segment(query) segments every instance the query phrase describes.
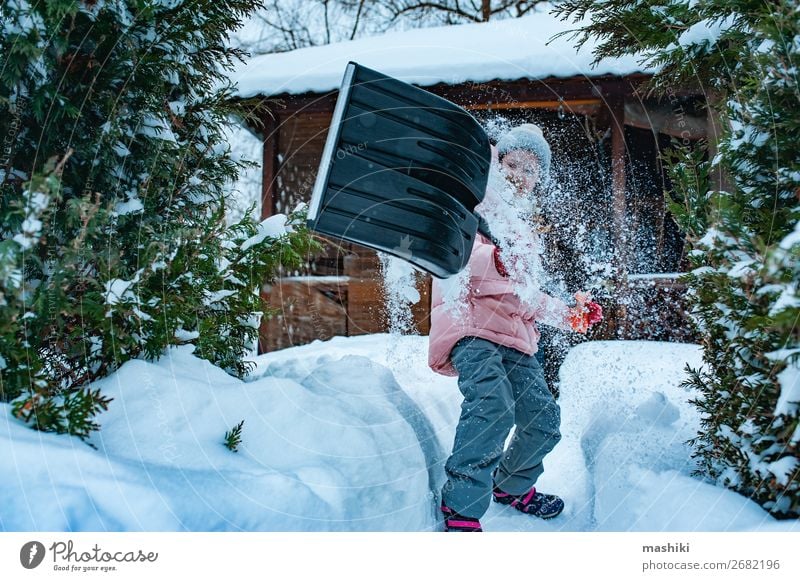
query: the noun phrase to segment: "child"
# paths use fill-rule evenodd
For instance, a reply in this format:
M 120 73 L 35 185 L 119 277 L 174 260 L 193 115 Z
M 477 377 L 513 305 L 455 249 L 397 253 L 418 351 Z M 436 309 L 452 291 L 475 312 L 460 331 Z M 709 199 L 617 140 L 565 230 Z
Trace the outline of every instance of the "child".
M 525 513 L 544 518 L 556 517 L 565 505 L 559 497 L 537 491 L 534 484 L 543 471 L 542 460 L 560 439 L 560 408 L 547 387 L 540 364 L 535 359 L 539 334 L 536 321 L 581 333 L 601 318 L 600 306 L 590 302 L 585 294 L 576 293 L 577 304 L 573 307 L 534 288 L 519 289 L 520 282 L 532 269 L 522 261 L 504 259 L 515 256 L 493 238 L 490 226 L 504 226 L 499 217 L 509 208 L 530 202 L 529 197 L 539 180 L 549 178 L 550 150 L 539 127 L 526 123 L 504 134 L 493 151 L 493 165 L 502 167 L 513 193 L 501 192 L 490 182 L 483 203 L 476 209 L 495 220 L 481 220 L 467 268 L 469 282 L 463 302 L 458 300 L 457 309 L 445 304 L 446 283 L 433 279 L 429 364 L 435 372 L 458 377 L 458 386 L 464 397 L 452 453 L 444 466 L 448 479 L 443 488 L 441 509 L 445 518 L 445 531 L 482 531 L 479 519 L 487 511 L 491 494 L 496 502 L 508 504 Z M 533 230 L 522 233 L 530 253 L 535 255 Z M 503 447 L 509 431 L 516 424 L 514 435 L 505 455 Z M 505 245 L 518 245 L 516 240 Z

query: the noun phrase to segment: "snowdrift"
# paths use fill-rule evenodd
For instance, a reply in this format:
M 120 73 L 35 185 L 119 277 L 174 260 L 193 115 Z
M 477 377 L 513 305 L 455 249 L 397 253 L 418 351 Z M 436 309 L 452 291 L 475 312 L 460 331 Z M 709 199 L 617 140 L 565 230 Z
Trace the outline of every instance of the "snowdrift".
M 439 531 L 438 500 L 462 399 L 455 380 L 432 373 L 426 366 L 427 337 L 372 335 L 318 342 L 257 357 L 255 371 L 243 382 L 193 355 L 191 345 L 172 349 L 157 362 L 132 361 L 96 385 L 113 398 L 110 410 L 101 416 L 102 430 L 91 439 L 94 449 L 75 438 L 34 432 L 12 417 L 9 404 L 0 405 L 0 529 L 7 531 Z M 800 530 L 796 522 L 778 522 L 750 500 L 691 476 L 694 465 L 686 442 L 697 430 L 698 414 L 688 401 L 693 395 L 679 387 L 686 363 L 701 365 L 699 346 L 641 342 L 590 342 L 575 347 L 562 368 L 562 440 L 546 461 L 539 488 L 563 495 L 567 505 L 564 515 L 546 523 L 493 503 L 483 520 L 485 530 L 656 531 Z M 223 446 L 224 433 L 243 419 L 245 427 L 238 453 Z

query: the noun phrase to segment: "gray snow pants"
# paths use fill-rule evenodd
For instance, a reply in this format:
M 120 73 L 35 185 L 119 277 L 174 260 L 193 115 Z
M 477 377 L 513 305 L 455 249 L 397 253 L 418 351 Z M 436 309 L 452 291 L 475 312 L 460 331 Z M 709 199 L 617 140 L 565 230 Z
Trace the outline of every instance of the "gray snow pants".
M 494 484 L 507 493 L 517 495 L 527 492 L 543 472 L 542 460 L 560 440 L 560 408 L 547 386 L 541 366 L 534 357 L 480 338 L 466 337 L 457 343 L 451 353 L 451 361 L 459 375 L 458 386 L 464 397 L 452 452 L 445 464 L 445 471 L 448 478 L 442 490 L 442 499 L 446 505 L 462 516 L 480 518 L 489 507 L 493 482 L 493 470 L 497 467 Z M 504 444 L 510 430 L 516 423 L 516 428 L 508 449 L 504 452 Z

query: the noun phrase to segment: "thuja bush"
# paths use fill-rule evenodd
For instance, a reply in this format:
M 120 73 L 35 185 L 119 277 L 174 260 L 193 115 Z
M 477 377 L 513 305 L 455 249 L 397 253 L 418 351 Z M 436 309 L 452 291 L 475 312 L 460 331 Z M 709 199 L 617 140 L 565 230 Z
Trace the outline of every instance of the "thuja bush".
M 229 227 L 225 220 L 225 195 L 245 163 L 233 156 L 224 135 L 231 122 L 248 114 L 232 99 L 233 87 L 226 75 L 243 53 L 226 45 L 226 37 L 259 3 L 253 0 L 51 0 L 46 2 L 10 0 L 0 5 L 0 218 L 0 400 L 11 402 L 14 413 L 37 429 L 74 434 L 84 438 L 98 427 L 96 416 L 111 401 L 90 384 L 132 358 L 158 358 L 170 344 L 193 343 L 196 353 L 240 377 L 249 371 L 244 356 L 258 334 L 258 316 L 264 312 L 258 289 L 283 265 L 299 265 L 313 244 L 303 225 L 302 210 L 260 225 L 247 217 Z

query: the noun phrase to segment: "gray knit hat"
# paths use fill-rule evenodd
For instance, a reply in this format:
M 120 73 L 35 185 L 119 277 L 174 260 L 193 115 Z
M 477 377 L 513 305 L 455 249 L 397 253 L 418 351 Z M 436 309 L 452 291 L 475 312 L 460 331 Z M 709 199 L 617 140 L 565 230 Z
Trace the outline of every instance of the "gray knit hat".
M 500 157 L 509 152 L 516 149 L 522 149 L 530 151 L 536 155 L 539 161 L 541 168 L 540 174 L 542 177 L 543 181 L 549 179 L 549 175 L 551 160 L 551 152 L 549 144 L 544 138 L 542 130 L 538 125 L 531 123 L 525 123 L 513 128 L 502 135 L 495 146 Z

